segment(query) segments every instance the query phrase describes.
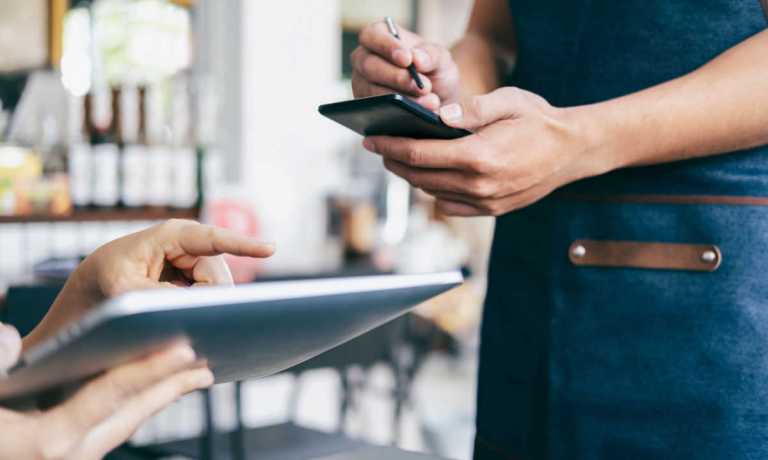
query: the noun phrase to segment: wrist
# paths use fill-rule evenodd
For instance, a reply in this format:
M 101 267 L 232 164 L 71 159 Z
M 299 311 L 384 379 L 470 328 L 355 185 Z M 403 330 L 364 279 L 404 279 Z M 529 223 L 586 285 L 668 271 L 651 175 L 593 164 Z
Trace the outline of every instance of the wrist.
M 43 319 L 28 335 L 23 338 L 22 345 L 23 350 L 33 347 L 53 335 L 64 324 L 83 314 L 87 309 L 100 301 L 100 292 L 95 284 L 97 279 L 94 275 L 96 269 L 93 265 L 94 261 L 89 257 L 84 260 L 70 276 Z
M 579 179 L 590 177 L 599 176 L 627 166 L 622 151 L 618 146 L 616 140 L 618 138 L 610 123 L 605 122 L 604 115 L 599 104 L 570 107 L 561 109 L 567 125 L 571 127 L 579 146 L 575 150 L 579 153 L 575 159 L 578 163 L 581 173 Z
M 71 284 L 70 293 L 75 297 L 78 307 L 82 307 L 87 308 L 105 299 L 99 285 L 99 270 L 96 257 L 92 254 L 82 261 L 67 282 L 67 286 Z

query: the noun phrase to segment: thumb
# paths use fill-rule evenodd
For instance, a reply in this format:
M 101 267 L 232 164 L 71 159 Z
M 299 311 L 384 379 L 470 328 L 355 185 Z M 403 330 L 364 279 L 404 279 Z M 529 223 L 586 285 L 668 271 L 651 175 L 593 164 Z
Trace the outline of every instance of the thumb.
M 190 272 L 184 274 L 193 281 L 195 285 L 205 286 L 206 285 L 219 285 L 234 286 L 234 281 L 231 272 L 223 256 L 201 257 Z
M 15 328 L 7 325 L 0 324 L 0 372 L 11 368 L 18 360 L 21 350 L 21 339 L 19 334 Z
M 443 106 L 440 110 L 440 116 L 444 123 L 452 127 L 473 130 L 478 129 L 503 119 L 517 117 L 523 108 L 523 98 L 517 96 L 521 91 L 515 88 L 501 88 L 487 94 L 475 96 L 465 99 L 458 103 L 454 103 Z

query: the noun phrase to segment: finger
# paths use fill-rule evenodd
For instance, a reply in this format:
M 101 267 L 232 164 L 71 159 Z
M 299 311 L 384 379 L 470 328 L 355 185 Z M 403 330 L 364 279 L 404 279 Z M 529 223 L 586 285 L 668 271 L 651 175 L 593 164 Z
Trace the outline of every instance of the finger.
M 367 26 L 362 30 L 359 36 L 359 44 L 363 47 L 398 66 L 404 68 L 410 65 L 413 61 L 412 47 L 420 43 L 420 38 L 416 35 L 402 28 L 398 30 L 401 38 L 399 40 L 392 35 L 383 21 L 378 21 Z
M 193 391 L 209 387 L 214 381 L 214 377 L 210 370 L 205 368 L 185 371 L 172 376 L 149 388 L 131 400 L 119 411 L 90 432 L 84 441 L 83 445 L 84 457 L 91 458 L 101 458 L 133 435 L 143 422 L 184 395 Z
M 477 207 L 478 199 L 468 195 L 452 192 L 443 191 L 431 189 L 421 189 L 426 193 L 431 196 L 439 200 L 453 201 L 462 203 L 467 204 L 474 207 Z
M 395 90 L 389 88 L 369 82 L 361 76 L 355 73 L 352 77 L 352 87 L 353 93 L 356 98 L 390 94 Z M 417 97 L 413 100 L 428 109 L 435 112 L 440 108 L 441 102 L 440 97 L 433 93 L 428 94 Z
M 475 96 L 441 107 L 440 112 L 441 120 L 452 127 L 474 130 L 503 119 L 515 118 L 525 110 L 525 97 L 522 90 L 515 88 L 508 87 L 499 89 L 487 94 Z
M 496 207 L 495 216 L 525 208 L 537 202 L 552 193 L 556 188 L 548 183 L 542 183 L 511 195 L 499 200 Z
M 186 286 L 185 284 L 177 283 L 178 280 L 174 278 L 168 279 L 164 278 L 160 281 L 156 281 L 152 279 L 143 277 L 124 277 L 114 281 L 109 288 L 108 297 L 115 297 L 124 293 L 134 291 L 157 289 L 173 289 Z
M 440 213 L 451 216 L 464 217 L 476 217 L 485 215 L 482 211 L 466 203 L 440 199 L 436 201 L 436 208 Z
M 460 194 L 466 194 L 470 192 L 470 186 L 465 176 L 455 171 L 447 170 L 425 169 L 414 168 L 391 160 L 384 160 L 384 164 L 385 168 L 408 182 L 413 186 L 422 189 L 452 192 Z
M 195 360 L 195 352 L 187 345 L 179 344 L 140 360 L 117 367 L 87 384 L 65 403 L 55 408 L 46 414 L 46 422 L 53 424 L 54 429 L 74 434 L 70 438 L 82 437 L 94 427 L 121 409 L 130 400 L 158 382 L 192 365 Z
M 446 140 L 422 140 L 398 137 L 378 136 L 372 136 L 365 139 L 363 145 L 367 150 L 377 153 L 388 159 L 414 167 L 465 170 L 470 170 L 472 166 L 472 146 L 466 139 Z
M 2 324 L 0 324 L 0 374 L 15 365 L 18 360 L 21 350 L 21 339 L 19 333 L 14 327 Z
M 465 195 L 448 192 L 429 190 L 424 191 L 433 196 L 439 201 L 445 201 L 463 204 L 473 208 L 482 215 L 489 216 L 498 216 L 524 208 L 538 201 L 551 193 L 553 189 L 546 184 L 538 184 L 538 185 L 498 198 L 477 198 Z
M 223 254 L 229 254 L 247 257 L 263 258 L 271 256 L 274 252 L 274 245 L 262 243 L 251 238 L 230 230 L 207 225 L 194 224 L 190 223 L 177 228 L 169 237 L 176 245 L 166 254 L 169 260 L 186 255 L 193 256 L 213 256 Z
M 368 51 L 361 47 L 355 54 L 353 61 L 354 70 L 362 77 L 369 82 L 382 86 L 390 88 L 394 91 L 409 95 L 416 96 L 429 94 L 432 90 L 432 84 L 428 77 L 424 76 L 420 76 L 423 83 L 423 88 L 419 88 L 409 72 L 406 68 L 399 67 L 379 56 Z
M 234 285 L 234 280 L 228 265 L 222 256 L 215 256 L 211 257 L 201 257 L 194 267 L 191 271 L 187 270 L 184 274 L 195 283 L 195 285 L 221 285 L 230 286 Z
M 414 99 L 415 101 L 429 110 L 435 112 L 439 110 L 441 103 L 441 99 L 436 93 L 430 93 Z
M 351 84 L 354 97 L 357 98 L 374 96 L 387 94 L 391 94 L 394 90 L 389 88 L 372 83 L 368 81 L 357 73 L 352 76 Z
M 413 63 L 417 71 L 421 73 L 431 73 L 445 66 L 445 64 L 452 59 L 448 50 L 440 46 L 428 43 L 424 43 L 412 49 Z
M 472 215 L 494 216 L 504 211 L 506 199 L 490 198 L 478 198 L 449 192 L 431 191 L 425 191 L 429 194 L 433 196 L 438 200 L 461 204 L 465 205 L 473 209 L 476 214 Z

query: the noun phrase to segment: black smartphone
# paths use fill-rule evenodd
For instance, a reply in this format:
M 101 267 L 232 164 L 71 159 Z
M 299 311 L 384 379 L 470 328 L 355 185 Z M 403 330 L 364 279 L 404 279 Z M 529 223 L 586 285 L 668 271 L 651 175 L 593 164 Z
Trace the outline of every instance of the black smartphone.
M 364 136 L 381 135 L 422 139 L 454 139 L 473 134 L 469 131 L 451 127 L 443 123 L 439 116 L 401 94 L 389 94 L 326 104 L 319 106 L 319 113 Z

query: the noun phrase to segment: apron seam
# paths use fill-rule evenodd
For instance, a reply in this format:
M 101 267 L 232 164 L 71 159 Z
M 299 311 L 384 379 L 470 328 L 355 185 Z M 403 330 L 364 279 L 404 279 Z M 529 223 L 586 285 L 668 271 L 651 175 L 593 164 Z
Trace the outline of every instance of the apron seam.
M 572 201 L 602 203 L 639 204 L 682 205 L 720 205 L 743 206 L 768 206 L 768 196 L 724 195 L 703 195 L 671 194 L 600 194 L 559 192 L 554 196 L 563 201 Z

